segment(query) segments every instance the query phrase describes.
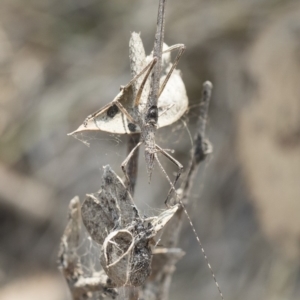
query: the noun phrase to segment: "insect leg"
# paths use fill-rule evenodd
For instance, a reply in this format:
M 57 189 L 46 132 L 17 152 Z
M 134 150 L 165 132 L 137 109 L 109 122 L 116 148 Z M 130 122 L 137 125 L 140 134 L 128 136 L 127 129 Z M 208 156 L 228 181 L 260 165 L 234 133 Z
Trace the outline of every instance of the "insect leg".
M 142 69 L 140 73 L 135 76 L 130 80 L 128 84 L 120 88 L 125 89 L 129 88 L 139 77 L 141 77 L 149 68 L 151 69 L 150 72 L 157 61 L 157 58 L 153 58 L 150 63 L 149 63 Z M 146 77 L 148 77 L 147 74 Z
M 149 64 L 138 74 L 124 87 L 122 87 L 122 91 L 121 92 L 127 89 L 143 74 L 147 71 L 147 72 L 140 86 L 135 99 L 134 102 L 134 106 L 140 105 L 139 104 L 139 103 L 145 84 L 153 68 L 157 61 L 157 58 L 153 58 Z M 131 122 L 135 124 L 137 123 L 119 101 L 122 98 L 117 96 L 112 102 L 114 104 L 120 109 L 120 111 L 124 113 L 130 121 Z
M 176 175 L 175 179 L 172 185 L 170 190 L 169 191 L 167 197 L 165 201 L 165 203 L 168 207 L 167 201 L 168 202 L 170 195 L 173 189 L 175 192 L 175 186 L 179 178 L 180 177 L 183 170 L 183 167 L 181 163 L 179 162 L 172 156 L 163 149 L 156 144 L 156 146 L 157 150 L 163 154 L 165 156 L 178 167 L 178 171 Z
M 103 107 L 92 114 L 88 116 L 84 122 L 86 125 L 88 121 L 100 115 L 114 105 L 115 105 L 119 108 L 121 112 L 125 114 L 129 120 L 133 123 L 136 123 L 128 112 L 120 102 L 124 96 L 125 91 L 141 76 L 146 72 L 147 72 L 145 77 L 140 87 L 136 97 L 135 102 L 138 105 L 144 86 L 148 78 L 150 73 L 158 59 L 154 58 L 143 70 L 132 79 L 131 79 L 127 85 L 123 86 L 122 86 L 120 91 L 114 99 Z
M 140 101 L 141 96 L 145 85 L 150 74 L 154 66 L 157 62 L 157 57 L 153 58 L 151 62 L 145 67 L 148 68 L 149 68 L 140 86 L 138 91 L 134 102 L 134 106 L 138 106 Z M 143 69 L 142 73 L 144 71 Z
M 131 151 L 121 165 L 121 167 L 126 179 L 126 183 L 127 187 L 128 187 L 132 186 L 130 184 L 130 180 L 127 174 L 126 167 L 128 163 L 132 157 L 134 153 L 137 149 L 142 143 L 143 142 L 139 142 Z
M 164 51 L 162 52 L 165 53 L 170 52 L 174 50 L 178 50 L 178 52 L 174 62 L 165 79 L 161 87 L 160 88 L 159 93 L 158 95 L 160 96 L 164 89 L 169 79 L 172 74 L 172 73 L 176 67 L 181 57 L 185 50 L 186 49 L 184 44 L 177 44 L 170 47 Z
M 84 122 L 85 125 L 85 127 L 89 120 L 96 118 L 99 114 L 100 115 L 106 111 L 112 106 L 115 104 L 114 101 L 118 101 L 117 100 L 122 98 L 124 94 L 124 90 L 121 90 L 118 94 L 114 99 L 113 101 L 107 104 L 92 114 L 91 114 L 87 117 L 86 118 Z
M 157 58 L 153 58 L 149 64 L 138 74 L 125 86 L 121 88 L 121 92 L 127 89 L 143 74 L 147 71 L 147 72 L 137 93 L 136 97 L 134 101 L 134 106 L 138 105 L 146 82 L 153 68 L 157 61 Z M 116 105 L 119 108 L 121 112 L 125 114 L 130 121 L 131 122 L 135 124 L 137 123 L 128 112 L 120 102 L 121 97 L 117 96 L 111 103 Z

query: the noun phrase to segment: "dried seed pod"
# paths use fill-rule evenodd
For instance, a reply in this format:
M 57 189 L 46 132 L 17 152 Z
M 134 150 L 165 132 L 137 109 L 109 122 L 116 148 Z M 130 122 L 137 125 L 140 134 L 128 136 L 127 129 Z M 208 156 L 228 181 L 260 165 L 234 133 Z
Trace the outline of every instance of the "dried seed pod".
M 140 219 L 138 211 L 129 192 L 127 190 L 120 178 L 113 172 L 109 165 L 105 166 L 101 184 L 101 188 L 99 192 L 94 194 L 88 194 L 87 197 L 82 205 L 82 220 L 87 230 L 93 239 L 93 240 L 102 245 L 103 245 L 104 241 L 108 234 L 114 230 L 127 227 L 138 219 Z
M 121 286 L 126 285 L 130 282 L 130 276 L 131 270 L 130 265 L 130 261 L 132 257 L 132 250 L 134 246 L 134 238 L 132 234 L 127 230 L 117 230 L 109 234 L 105 240 L 102 249 L 100 257 L 100 261 L 102 266 L 107 274 L 113 281 L 117 286 Z
M 136 240 L 130 232 L 126 230 L 119 230 L 111 233 L 105 240 L 100 257 L 101 264 L 109 277 L 110 277 L 117 286 L 124 286 L 126 285 L 139 286 L 143 284 L 150 274 L 151 270 L 151 265 L 152 255 L 150 246 L 148 244 L 148 240 L 140 241 L 135 245 Z
M 105 166 L 102 180 L 101 189 L 98 193 L 88 195 L 82 206 L 82 216 L 83 222 L 92 239 L 101 245 L 100 262 L 106 273 L 117 286 L 130 285 L 135 286 L 139 286 L 143 284 L 151 273 L 151 267 L 152 253 L 150 244 L 152 240 L 157 234 L 167 223 L 178 209 L 178 205 L 164 211 L 158 216 L 145 219 L 141 218 L 130 194 L 119 177 L 115 174 L 109 166 Z

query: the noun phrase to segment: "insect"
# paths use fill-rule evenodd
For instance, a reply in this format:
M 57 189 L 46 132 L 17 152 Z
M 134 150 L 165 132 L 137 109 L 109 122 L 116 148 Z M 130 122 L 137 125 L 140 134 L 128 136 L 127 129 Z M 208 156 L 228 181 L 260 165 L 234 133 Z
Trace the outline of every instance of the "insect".
M 86 228 L 93 240 L 102 246 L 100 254 L 100 262 L 107 275 L 110 277 L 117 286 L 139 286 L 143 284 L 151 273 L 152 250 L 151 243 L 154 244 L 154 238 L 160 230 L 162 230 L 178 209 L 178 205 L 163 211 L 158 217 L 142 218 L 139 213 L 128 190 L 120 179 L 107 164 L 104 168 L 100 192 L 93 194 L 89 194 L 82 205 L 81 209 L 83 222 Z
M 153 52 L 152 56 L 146 57 L 143 45 L 139 35 L 132 34 L 130 45 L 130 52 L 131 66 L 133 78 L 126 86 L 121 87 L 121 90 L 114 100 L 106 105 L 102 108 L 86 118 L 85 122 L 75 131 L 70 134 L 72 135 L 85 130 L 102 130 L 117 133 L 132 133 L 141 132 L 141 140 L 132 150 L 124 161 L 121 166 L 128 183 L 129 179 L 126 172 L 126 167 L 131 158 L 136 150 L 141 144 L 145 144 L 145 159 L 150 182 L 155 160 L 158 162 L 171 185 L 171 190 L 175 190 L 175 186 L 183 170 L 183 166 L 165 150 L 158 146 L 155 141 L 155 136 L 157 128 L 171 124 L 180 118 L 187 109 L 188 101 L 184 85 L 180 76 L 179 71 L 175 69 L 185 49 L 184 44 L 178 44 L 168 47 L 166 44 L 163 48 L 165 13 L 165 0 L 160 0 L 159 5 L 157 27 Z M 174 182 L 172 183 L 158 160 L 157 153 L 161 153 L 171 161 L 179 168 Z M 172 65 L 170 63 L 170 52 L 175 50 L 179 51 Z M 140 63 L 136 63 L 137 58 Z

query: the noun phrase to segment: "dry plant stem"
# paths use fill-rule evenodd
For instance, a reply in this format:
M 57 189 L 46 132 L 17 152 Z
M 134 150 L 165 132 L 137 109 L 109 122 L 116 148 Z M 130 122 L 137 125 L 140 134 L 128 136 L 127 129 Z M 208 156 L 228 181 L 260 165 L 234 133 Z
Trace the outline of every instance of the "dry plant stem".
M 69 209 L 69 219 L 66 228 L 62 237 L 58 257 L 58 265 L 62 272 L 68 284 L 73 300 L 80 300 L 87 299 L 91 292 L 99 292 L 104 295 L 106 295 L 113 299 L 118 295 L 111 281 L 104 272 L 97 273 L 90 277 L 85 276 L 83 271 L 77 250 L 79 245 L 79 240 L 81 228 L 81 221 L 80 202 L 78 197 L 74 197 L 70 202 Z
M 166 0 L 160 0 L 159 5 L 157 23 L 157 29 L 155 37 L 154 47 L 153 52 L 153 57 L 157 59 L 157 62 L 153 70 L 151 75 L 150 86 L 150 93 L 149 98 L 147 102 L 147 108 L 148 114 L 152 107 L 157 106 L 157 102 L 160 82 L 161 64 L 163 41 L 164 32 L 165 12 L 165 4 Z M 138 166 L 138 148 L 131 158 L 127 167 L 127 174 L 129 178 L 130 186 L 131 191 L 133 195 L 136 182 Z M 145 53 L 139 53 L 137 50 L 140 48 L 130 45 L 130 50 L 131 70 L 132 76 L 135 76 L 144 58 Z M 128 154 L 137 146 L 140 140 L 140 134 L 136 135 L 136 134 L 129 137 L 128 142 Z M 132 287 L 129 291 L 129 300 L 135 300 L 139 299 L 139 289 Z M 134 87 L 135 95 L 137 90 L 137 84 Z
M 153 51 L 153 57 L 156 57 L 158 60 L 155 66 L 154 67 L 151 77 L 150 90 L 150 95 L 149 100 L 147 104 L 147 109 L 149 109 L 154 106 L 157 106 L 158 95 L 160 82 L 161 63 L 163 43 L 164 39 L 164 32 L 165 12 L 166 0 L 160 0 L 159 3 L 157 23 L 157 27 L 156 25 L 157 30 L 155 36 L 154 46 Z
M 197 127 L 198 129 L 194 137 L 194 144 L 191 155 L 188 173 L 180 189 L 177 191 L 180 196 L 180 200 L 185 206 L 187 203 L 191 196 L 191 190 L 201 162 L 205 159 L 208 154 L 212 152 L 212 148 L 208 140 L 205 139 L 205 130 L 207 118 L 209 103 L 211 97 L 212 85 L 209 81 L 203 84 L 203 89 L 198 121 Z M 164 232 L 164 235 L 161 243 L 168 248 L 176 248 L 181 230 L 183 220 L 184 208 L 181 206 L 171 220 Z M 175 270 L 175 265 L 177 261 L 173 256 L 169 256 L 165 262 L 161 272 L 165 274 L 160 275 L 161 279 L 158 283 L 156 294 L 156 300 L 169 300 L 169 292 L 172 276 Z
M 134 193 L 134 192 L 137 179 L 138 169 L 139 148 L 137 148 L 130 160 L 127 166 L 127 170 L 126 171 L 129 178 L 130 184 L 130 190 L 133 197 Z M 129 156 L 129 154 L 139 142 L 140 140 L 140 135 L 141 134 L 138 133 L 129 135 L 128 136 L 127 152 Z
M 132 77 L 134 77 L 140 73 L 140 69 L 145 66 L 144 65 L 145 54 L 142 46 L 135 45 L 132 39 L 130 39 L 129 48 L 129 57 L 130 61 L 131 73 Z M 131 158 L 128 163 L 126 170 L 129 181 L 129 189 L 133 197 L 137 178 L 138 170 L 139 146 L 133 154 Z M 133 149 L 137 146 L 140 141 L 141 136 L 139 132 L 135 134 L 128 135 L 127 150 L 127 155 L 129 155 Z M 128 300 L 135 300 L 139 298 L 139 290 L 133 287 L 130 287 L 128 293 Z M 139 92 L 139 87 L 142 83 L 142 79 L 138 79 L 133 85 L 133 89 L 135 97 Z
M 186 178 L 181 187 L 182 192 L 182 196 L 181 201 L 186 205 L 190 195 L 193 182 L 198 170 L 200 163 L 205 160 L 206 156 L 212 152 L 212 147 L 209 141 L 205 139 L 205 132 L 207 120 L 208 110 L 210 100 L 212 91 L 212 84 L 208 81 L 203 84 L 202 99 L 201 99 L 199 115 L 197 127 L 198 129 L 194 137 L 194 145 L 192 150 L 188 172 Z
M 155 36 L 155 40 L 153 52 L 153 57 L 157 57 L 157 62 L 152 72 L 150 86 L 151 84 L 149 101 L 147 103 L 147 107 L 149 110 L 152 106 L 156 106 L 158 97 L 160 80 L 161 64 L 162 51 L 163 43 L 165 15 L 165 0 L 161 0 L 159 4 L 157 23 L 157 31 Z M 138 163 L 139 147 L 134 153 L 129 162 L 127 166 L 127 174 L 129 179 L 130 185 L 130 189 L 133 196 L 134 190 L 136 182 L 138 169 Z M 139 47 L 130 44 L 130 55 L 131 71 L 133 78 L 138 73 L 144 59 L 145 54 L 138 51 Z M 138 144 L 140 140 L 140 134 L 133 134 L 128 137 L 128 155 Z M 132 287 L 129 290 L 129 300 L 135 300 L 139 299 L 139 289 Z M 136 82 L 133 87 L 134 87 L 134 93 L 137 94 L 139 82 Z
M 129 300 L 138 300 L 139 298 L 139 289 L 134 287 L 131 287 L 129 291 Z
M 134 192 L 137 178 L 138 170 L 138 169 L 139 147 L 134 153 L 129 162 L 127 166 L 127 173 L 129 180 L 129 185 L 132 196 L 134 195 Z M 132 148 L 136 147 L 140 140 L 140 134 L 138 133 L 129 135 L 128 136 L 127 152 L 129 156 L 129 153 L 134 149 Z M 135 300 L 139 299 L 139 291 L 137 288 L 133 287 L 129 287 L 129 297 L 128 295 L 129 300 Z

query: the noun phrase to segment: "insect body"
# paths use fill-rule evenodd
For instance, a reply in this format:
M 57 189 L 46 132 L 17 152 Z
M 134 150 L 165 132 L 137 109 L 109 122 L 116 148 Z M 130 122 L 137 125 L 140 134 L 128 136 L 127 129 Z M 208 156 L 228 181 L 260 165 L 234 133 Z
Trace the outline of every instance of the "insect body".
M 155 136 L 157 128 L 171 124 L 180 118 L 187 109 L 188 102 L 184 85 L 178 70 L 175 70 L 179 60 L 185 49 L 185 45 L 179 44 L 169 47 L 163 43 L 164 34 L 165 4 L 165 0 L 160 0 L 159 5 L 158 21 L 153 53 L 151 57 L 146 57 L 142 42 L 138 34 L 133 33 L 130 42 L 130 53 L 131 67 L 133 78 L 126 86 L 122 87 L 119 93 L 112 102 L 108 104 L 93 114 L 87 117 L 84 123 L 75 131 L 71 135 L 87 130 L 102 130 L 117 133 L 130 133 L 141 132 L 141 141 L 136 145 L 122 164 L 122 168 L 128 183 L 129 181 L 126 171 L 126 166 L 136 150 L 141 144 L 145 143 L 145 160 L 150 180 L 155 160 L 157 161 L 165 174 L 173 189 L 184 167 L 168 153 L 156 144 L 155 140 Z M 178 168 L 178 172 L 173 184 L 160 164 L 158 160 L 157 153 L 161 153 L 174 163 Z M 170 64 L 170 52 L 178 49 L 178 53 L 173 64 Z

